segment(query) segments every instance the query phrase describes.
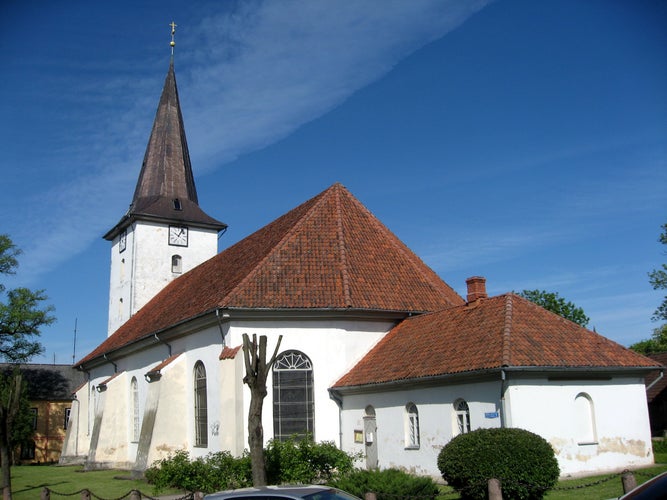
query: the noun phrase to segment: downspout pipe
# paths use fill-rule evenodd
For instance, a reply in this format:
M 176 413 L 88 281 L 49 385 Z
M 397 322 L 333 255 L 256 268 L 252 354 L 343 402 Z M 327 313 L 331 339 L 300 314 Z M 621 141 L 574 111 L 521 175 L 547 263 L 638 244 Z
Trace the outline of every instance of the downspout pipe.
M 162 343 L 167 346 L 168 350 L 168 357 L 171 357 L 172 353 L 172 349 L 171 345 L 166 342 L 158 337 L 157 332 L 155 335 L 154 333 L 154 337 L 158 342 Z
M 507 374 L 505 370 L 501 368 L 500 401 L 501 426 L 501 428 L 508 427 L 507 420 L 506 410 L 505 393 L 508 387 L 507 382 Z
M 231 318 L 229 312 L 221 312 L 221 309 L 217 308 L 215 312 L 216 317 L 220 333 L 222 346 L 224 348 L 226 345 L 226 336 L 223 328 L 223 324 L 229 322 Z
M 329 389 L 329 394 L 331 399 L 337 404 L 339 411 L 338 419 L 339 421 L 339 449 L 343 450 L 343 444 L 342 446 L 343 439 L 342 420 L 342 416 L 343 402 L 341 394 L 337 391 L 333 389 Z
M 664 377 L 664 369 L 661 369 L 659 374 L 657 378 L 646 387 L 646 393 Z
M 117 366 L 114 362 L 107 357 L 107 354 L 104 354 L 103 357 L 105 360 L 106 361 L 113 365 L 114 369 L 114 374 L 118 372 Z

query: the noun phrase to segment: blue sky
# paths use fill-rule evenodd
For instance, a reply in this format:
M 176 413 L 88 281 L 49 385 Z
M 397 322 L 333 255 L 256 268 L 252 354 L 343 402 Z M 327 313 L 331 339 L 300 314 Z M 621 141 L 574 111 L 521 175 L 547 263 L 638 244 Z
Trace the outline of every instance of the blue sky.
M 649 321 L 662 296 L 648 285 L 647 274 L 667 258 L 657 239 L 667 215 L 667 3 L 658 1 L 429 1 L 423 0 L 328 1 L 116 2 L 9 0 L 1 4 L 0 148 L 2 231 L 24 250 L 17 275 L 5 284 L 45 289 L 59 321 L 42 332 L 45 354 L 34 361 L 68 363 L 85 355 L 106 337 L 110 244 L 101 237 L 126 211 L 132 196 L 169 61 L 170 21 L 176 21 L 176 75 L 200 202 L 206 212 L 230 225 L 219 246 L 223 249 L 339 181 L 464 297 L 467 276 L 485 275 L 490 295 L 535 288 L 554 291 L 585 309 L 595 330 L 624 345 L 649 337 L 656 324 Z

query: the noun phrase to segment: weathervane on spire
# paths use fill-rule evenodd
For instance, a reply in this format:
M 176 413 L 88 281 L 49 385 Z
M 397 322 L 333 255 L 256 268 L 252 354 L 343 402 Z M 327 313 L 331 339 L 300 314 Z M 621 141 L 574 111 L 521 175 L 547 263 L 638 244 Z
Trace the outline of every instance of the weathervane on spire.
M 171 54 L 173 57 L 174 53 L 175 39 L 174 41 L 175 31 L 177 26 L 173 20 L 171 24 L 170 22 L 171 30 L 171 40 L 170 44 L 171 48 Z

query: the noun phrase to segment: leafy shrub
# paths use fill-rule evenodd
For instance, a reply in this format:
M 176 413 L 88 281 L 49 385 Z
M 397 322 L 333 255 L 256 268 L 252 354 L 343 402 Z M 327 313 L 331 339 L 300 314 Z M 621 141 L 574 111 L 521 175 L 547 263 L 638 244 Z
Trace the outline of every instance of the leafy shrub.
M 655 439 L 655 437 L 652 441 L 653 452 L 656 453 L 667 453 L 667 441 L 663 439 Z
M 437 486 L 430 477 L 415 476 L 397 469 L 387 469 L 383 470 L 356 470 L 327 483 L 330 485 L 362 498 L 369 492 L 374 492 L 378 500 L 394 500 L 401 497 L 435 498 L 439 491 Z
M 293 483 L 316 483 L 327 482 L 339 474 L 350 472 L 353 468 L 353 457 L 340 449 L 332 442 L 325 442 L 315 443 L 311 437 L 299 440 L 291 439 L 282 442 L 275 440 L 270 441 L 265 451 L 267 474 L 267 480 L 269 484 Z
M 212 453 L 202 458 L 190 459 L 188 452 L 179 450 L 169 457 L 158 461 L 145 471 L 145 476 L 148 482 L 153 485 L 156 492 L 169 488 L 177 488 L 192 492 L 196 491 L 211 492 L 219 490 L 243 487 L 252 485 L 250 459 L 247 455 L 237 458 L 233 457 L 229 452 Z
M 191 459 L 187 451 L 177 451 L 169 457 L 155 462 L 145 473 L 145 477 L 157 492 L 170 488 L 177 488 L 192 492 L 196 491 L 209 492 L 248 486 L 252 486 L 251 460 L 247 453 L 237 459 L 228 452 L 211 453 L 204 457 Z M 338 474 L 350 472 L 353 468 L 353 457 L 339 449 L 331 442 L 315 443 L 311 438 L 302 440 L 270 441 L 265 452 L 268 484 L 298 483 L 316 483 L 329 481 Z
M 556 484 L 559 474 L 559 467 L 552 448 L 548 442 L 538 435 L 522 429 L 506 428 L 480 429 L 455 437 L 440 452 L 438 458 L 438 467 L 444 479 L 466 499 L 486 499 L 488 489 L 488 479 L 495 478 L 500 480 L 503 497 L 526 500 L 541 499 L 547 490 Z

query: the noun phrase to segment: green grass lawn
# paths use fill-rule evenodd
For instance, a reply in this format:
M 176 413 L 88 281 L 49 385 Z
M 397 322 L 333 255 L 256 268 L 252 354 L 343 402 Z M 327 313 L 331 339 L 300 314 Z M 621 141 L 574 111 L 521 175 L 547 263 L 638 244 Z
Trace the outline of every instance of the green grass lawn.
M 603 500 L 616 498 L 623 494 L 621 474 L 607 474 L 603 475 L 574 479 L 560 480 L 555 489 L 548 492 L 545 496 L 545 500 Z M 663 472 L 667 472 L 667 453 L 654 453 L 656 465 L 649 468 L 634 471 L 636 481 L 638 485 Z M 443 491 L 447 492 L 442 496 L 442 500 L 456 500 L 460 497 L 448 487 L 444 487 Z
M 144 481 L 140 480 L 124 479 L 130 476 L 130 472 L 109 470 L 83 472 L 81 466 L 68 466 L 64 467 L 44 465 L 40 466 L 12 466 L 12 490 L 14 500 L 33 500 L 40 497 L 40 493 L 44 487 L 48 487 L 51 491 L 63 494 L 71 494 L 86 488 L 98 497 L 109 498 L 118 498 L 136 489 L 147 495 L 154 496 L 154 489 Z M 160 494 L 180 493 L 177 491 L 165 491 Z M 56 495 L 52 492 L 52 498 L 65 498 Z M 72 496 L 69 498 L 80 498 L 80 496 Z
M 144 481 L 128 479 L 130 472 L 110 470 L 83 472 L 81 466 L 14 466 L 12 470 L 12 490 L 14 500 L 33 500 L 38 497 L 45 486 L 52 491 L 52 498 L 61 498 L 56 493 L 69 495 L 85 488 L 89 490 L 96 496 L 106 498 L 118 498 L 136 489 L 147 495 L 155 496 L 153 488 Z M 597 500 L 614 498 L 622 495 L 622 485 L 620 475 L 607 475 L 560 481 L 556 489 L 547 493 L 546 500 L 581 499 L 586 500 Z M 638 485 L 667 470 L 667 453 L 655 453 L 656 466 L 634 472 Z M 449 500 L 458 498 L 457 493 L 449 493 L 442 497 Z M 161 492 L 161 494 L 178 494 L 182 492 L 173 490 Z M 77 495 L 70 498 L 79 498 Z

